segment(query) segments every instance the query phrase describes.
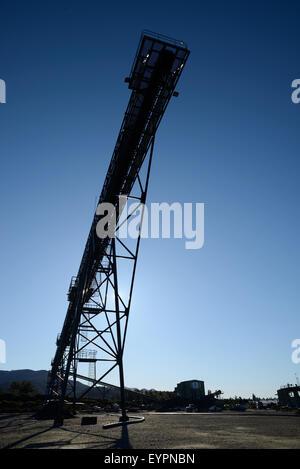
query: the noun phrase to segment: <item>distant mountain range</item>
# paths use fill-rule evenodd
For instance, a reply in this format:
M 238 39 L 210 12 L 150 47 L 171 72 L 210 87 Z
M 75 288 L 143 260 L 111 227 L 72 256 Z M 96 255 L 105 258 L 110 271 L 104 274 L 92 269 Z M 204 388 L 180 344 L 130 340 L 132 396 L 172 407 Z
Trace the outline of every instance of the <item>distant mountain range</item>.
M 12 382 L 30 381 L 38 393 L 45 394 L 47 385 L 48 371 L 44 370 L 38 370 L 36 371 L 28 369 L 18 370 L 6 371 L 0 370 L 0 388 L 7 390 Z M 87 396 L 91 398 L 97 398 L 101 397 L 112 398 L 118 394 L 118 390 L 109 389 L 99 386 L 98 388 L 90 391 Z M 77 382 L 77 388 L 79 393 L 83 393 L 88 387 L 80 382 Z
M 38 393 L 44 394 L 46 391 L 48 371 L 44 370 L 37 370 L 24 369 L 20 370 L 14 370 L 8 371 L 0 370 L 0 388 L 7 390 L 12 382 L 30 381 Z M 97 389 L 92 389 L 87 395 L 87 397 L 94 398 L 104 397 L 110 399 L 117 398 L 119 393 L 118 389 L 114 388 L 108 388 L 100 385 Z M 88 387 L 80 382 L 77 382 L 77 386 L 79 393 L 83 393 Z M 133 391 L 137 391 L 137 388 L 128 388 Z M 142 389 L 141 392 L 144 393 L 147 389 Z M 153 388 L 151 391 L 155 391 Z
M 26 381 L 30 381 L 36 390 L 38 392 L 42 394 L 46 392 L 47 379 L 48 375 L 48 371 L 44 370 L 40 370 L 36 371 L 28 369 L 23 369 L 19 370 L 14 370 L 8 371 L 0 370 L 0 387 L 5 389 L 3 390 L 8 390 L 11 383 L 15 381 L 18 382 Z

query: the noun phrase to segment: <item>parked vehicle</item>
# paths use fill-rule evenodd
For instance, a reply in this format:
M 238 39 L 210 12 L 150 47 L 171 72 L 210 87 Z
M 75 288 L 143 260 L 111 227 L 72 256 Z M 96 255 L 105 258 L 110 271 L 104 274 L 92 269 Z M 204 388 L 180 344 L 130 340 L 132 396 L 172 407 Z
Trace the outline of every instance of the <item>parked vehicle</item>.
M 97 412 L 101 411 L 101 407 L 97 406 L 94 406 L 92 409 L 93 412 Z
M 222 410 L 222 408 L 218 407 L 215 405 L 213 406 L 211 406 L 208 410 L 211 412 L 221 412 Z
M 246 411 L 246 405 L 242 404 L 237 404 L 233 406 L 231 410 L 240 411 Z
M 193 412 L 197 411 L 197 409 L 195 405 L 193 404 L 188 404 L 190 405 L 186 406 L 185 411 L 188 412 Z

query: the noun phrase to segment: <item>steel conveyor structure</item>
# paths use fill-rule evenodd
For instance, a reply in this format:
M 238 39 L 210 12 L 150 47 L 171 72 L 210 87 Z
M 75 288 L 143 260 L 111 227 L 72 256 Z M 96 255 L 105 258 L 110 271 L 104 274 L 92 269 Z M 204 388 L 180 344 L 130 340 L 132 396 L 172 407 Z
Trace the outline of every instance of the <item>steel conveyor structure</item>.
M 104 214 L 95 213 L 77 276 L 72 278 L 68 294 L 69 305 L 61 333 L 57 339 L 55 356 L 52 361 L 48 379 L 48 401 L 57 401 L 57 411 L 56 422 L 59 426 L 63 421 L 63 406 L 65 399 L 72 399 L 73 405 L 88 393 L 100 387 L 107 375 L 117 373 L 117 379 L 119 383 L 122 414 L 121 420 L 126 422 L 124 377 L 123 372 L 123 355 L 142 226 L 142 222 L 148 185 L 156 131 L 171 97 L 178 94 L 175 89 L 189 54 L 187 46 L 182 42 L 146 31 L 142 35 L 130 75 L 125 81 L 132 91 L 108 170 L 98 204 L 112 203 L 116 210 L 116 217 L 107 222 L 108 231 L 113 236 L 99 237 L 96 230 L 98 222 L 103 218 Z M 134 248 L 119 236 L 120 227 L 132 217 L 139 217 L 138 235 L 134 241 Z M 134 210 L 122 218 L 124 203 L 131 199 L 136 203 Z M 124 262 L 126 286 L 121 283 L 121 271 L 124 267 Z M 85 377 L 88 384 L 83 388 L 82 384 Z

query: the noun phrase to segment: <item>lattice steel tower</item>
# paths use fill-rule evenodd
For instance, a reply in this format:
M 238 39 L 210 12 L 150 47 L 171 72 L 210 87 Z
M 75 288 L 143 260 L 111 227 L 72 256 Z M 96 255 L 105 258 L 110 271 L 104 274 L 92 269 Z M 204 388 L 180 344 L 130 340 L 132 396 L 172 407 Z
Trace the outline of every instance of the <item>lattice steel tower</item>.
M 124 376 L 123 369 L 123 354 L 141 234 L 144 206 L 146 199 L 156 131 L 171 97 L 178 95 L 175 88 L 189 54 L 187 47 L 183 42 L 145 31 L 142 35 L 130 75 L 125 80 L 132 91 L 99 200 L 99 204 L 108 203 L 113 204 L 116 216 L 107 221 L 106 228 L 111 235 L 101 239 L 97 233 L 97 225 L 104 217 L 96 210 L 77 276 L 72 278 L 68 294 L 69 305 L 61 333 L 58 337 L 56 353 L 51 365 L 48 381 L 48 399 L 59 402 L 56 420 L 58 425 L 63 423 L 63 408 L 64 400 L 71 397 L 74 404 L 91 390 L 107 384 L 106 377 L 117 372 L 121 399 L 122 421 L 126 421 Z M 131 217 L 137 217 L 137 234 L 134 240 L 125 239 L 120 236 L 120 231 Z M 88 387 L 83 392 L 79 392 L 78 380 L 88 382 Z M 130 199 L 135 202 L 135 208 L 127 213 L 127 203 Z

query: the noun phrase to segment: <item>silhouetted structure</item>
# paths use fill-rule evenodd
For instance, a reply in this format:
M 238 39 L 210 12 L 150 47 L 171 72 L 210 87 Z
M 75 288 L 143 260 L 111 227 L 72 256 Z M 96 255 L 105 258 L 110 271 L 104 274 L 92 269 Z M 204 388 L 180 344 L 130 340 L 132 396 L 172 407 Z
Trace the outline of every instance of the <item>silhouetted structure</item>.
M 71 395 L 75 406 L 76 399 L 81 399 L 89 390 L 78 396 L 76 386 L 77 377 L 87 381 L 90 390 L 102 384 L 106 376 L 118 370 L 121 396 L 122 419 L 126 421 L 123 369 L 123 354 L 139 247 L 143 209 L 140 209 L 140 225 L 138 237 L 133 248 L 118 235 L 121 225 L 122 206 L 119 205 L 119 197 L 132 198 L 140 205 L 145 203 L 147 192 L 156 131 L 170 99 L 173 95 L 177 96 L 175 88 L 189 54 L 187 47 L 182 41 L 175 40 L 146 31 L 141 38 L 130 76 L 125 80 L 132 91 L 98 204 L 107 203 L 113 204 L 116 211 L 116 221 L 112 218 L 107 220 L 107 231 L 114 234 L 113 237 L 99 238 L 96 232 L 97 225 L 103 216 L 95 214 L 85 248 L 77 276 L 72 278 L 68 294 L 69 305 L 61 333 L 58 338 L 56 353 L 51 365 L 48 384 L 48 398 L 59 400 L 56 423 L 61 425 L 64 398 Z M 119 262 L 126 263 L 124 280 L 120 289 L 120 272 L 123 268 Z M 141 169 L 145 159 L 146 170 L 143 177 Z M 137 208 L 134 213 L 128 214 L 127 219 L 137 214 Z
M 299 385 L 287 384 L 287 385 L 281 388 L 277 391 L 279 405 L 285 406 L 296 407 L 300 408 L 300 387 Z
M 174 391 L 175 394 L 180 397 L 184 399 L 191 400 L 189 401 L 194 402 L 198 401 L 204 397 L 205 395 L 204 381 L 198 380 L 187 380 L 189 381 L 185 381 L 178 383 Z

